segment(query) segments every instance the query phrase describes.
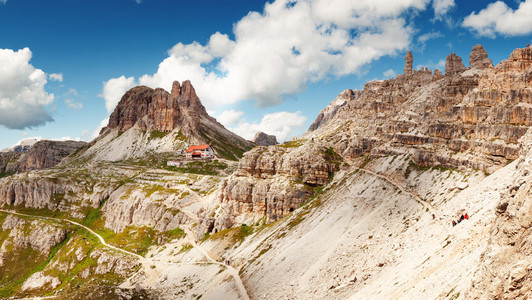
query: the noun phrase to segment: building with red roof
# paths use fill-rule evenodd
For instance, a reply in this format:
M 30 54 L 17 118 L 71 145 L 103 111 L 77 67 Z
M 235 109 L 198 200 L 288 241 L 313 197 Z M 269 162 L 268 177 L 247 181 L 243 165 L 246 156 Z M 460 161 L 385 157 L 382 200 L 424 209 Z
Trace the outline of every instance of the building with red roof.
M 211 145 L 191 145 L 186 151 L 186 158 L 189 159 L 211 159 L 215 157 L 214 154 L 213 149 L 209 146 Z

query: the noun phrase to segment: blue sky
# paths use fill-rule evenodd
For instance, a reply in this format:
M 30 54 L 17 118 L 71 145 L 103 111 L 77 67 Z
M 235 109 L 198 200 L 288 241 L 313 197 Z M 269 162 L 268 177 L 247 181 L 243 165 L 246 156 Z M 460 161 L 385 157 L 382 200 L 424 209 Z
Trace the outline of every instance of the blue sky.
M 522 1 L 396 0 L 355 1 L 351 0 L 278 0 L 274 1 L 230 0 L 165 1 L 157 0 L 106 0 L 76 1 L 0 0 L 0 149 L 13 145 L 22 139 L 30 137 L 82 139 L 88 141 L 93 138 L 124 92 L 130 87 L 140 84 L 168 89 L 172 81 L 190 79 L 209 112 L 228 127 L 247 138 L 258 130 L 277 135 L 281 140 L 302 134 L 321 110 L 344 89 L 361 89 L 368 80 L 391 78 L 402 72 L 406 50 L 412 50 L 414 57 L 414 67 L 425 66 L 442 70 L 446 55 L 455 51 L 467 66 L 470 50 L 476 44 L 482 44 L 495 64 L 508 57 L 513 49 L 524 46 L 532 41 L 532 0 Z

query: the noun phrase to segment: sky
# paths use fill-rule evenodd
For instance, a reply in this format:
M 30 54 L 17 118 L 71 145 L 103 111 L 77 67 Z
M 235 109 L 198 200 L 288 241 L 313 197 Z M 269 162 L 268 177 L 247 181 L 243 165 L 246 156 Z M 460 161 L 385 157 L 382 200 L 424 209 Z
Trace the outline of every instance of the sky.
M 444 69 L 446 55 L 455 52 L 468 67 L 471 48 L 477 44 L 482 44 L 495 64 L 508 57 L 515 48 L 522 48 L 532 41 L 532 0 L 482 1 L 450 0 L 191 0 L 0 0 L 0 149 L 11 146 L 26 138 L 69 139 L 89 141 L 96 137 L 122 96 L 128 89 L 138 85 L 170 89 L 173 81 L 191 80 L 207 111 L 229 129 L 250 140 L 257 131 L 274 134 L 281 142 L 303 134 L 321 110 L 345 89 L 362 89 L 367 81 L 389 79 L 403 72 L 405 51 L 412 50 L 415 68 Z

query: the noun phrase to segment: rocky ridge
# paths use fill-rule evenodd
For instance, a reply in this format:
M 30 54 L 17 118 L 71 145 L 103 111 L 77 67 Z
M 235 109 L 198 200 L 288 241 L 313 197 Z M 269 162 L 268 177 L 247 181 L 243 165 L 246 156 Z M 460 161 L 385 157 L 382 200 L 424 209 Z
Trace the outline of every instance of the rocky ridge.
M 0 174 L 11 174 L 54 167 L 55 166 L 62 162 L 63 159 L 72 154 L 77 150 L 85 145 L 85 142 L 71 141 L 57 141 L 43 140 L 36 143 L 25 151 L 16 151 L 0 152 Z
M 327 143 L 334 145 L 336 150 L 346 156 L 355 158 L 361 155 L 377 156 L 410 153 L 414 161 L 422 165 L 439 165 L 452 168 L 478 169 L 491 172 L 520 156 L 517 141 L 530 127 L 530 108 L 532 101 L 530 57 L 532 48 L 516 49 L 509 58 L 493 68 L 482 46 L 474 46 L 471 55 L 472 68 L 465 68 L 459 57 L 453 54 L 447 57 L 445 76 L 425 68 L 400 75 L 394 79 L 367 83 L 363 91 L 357 91 L 358 96 L 345 103 L 337 110 L 336 100 L 325 110 L 336 110 L 324 123 L 319 115 L 315 122 L 320 126 L 311 126 L 306 138 L 320 138 Z

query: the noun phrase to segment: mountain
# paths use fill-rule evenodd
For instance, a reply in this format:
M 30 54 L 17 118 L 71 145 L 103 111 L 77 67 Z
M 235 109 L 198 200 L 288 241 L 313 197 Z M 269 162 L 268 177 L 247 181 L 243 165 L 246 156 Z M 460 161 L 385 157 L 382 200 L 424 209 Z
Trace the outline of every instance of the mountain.
M 246 151 L 252 148 L 252 143 L 231 132 L 209 115 L 198 97 L 192 84 L 187 80 L 181 84 L 175 80 L 173 84 L 171 94 L 160 88 L 154 89 L 144 86 L 135 87 L 126 92 L 111 115 L 107 126 L 101 130 L 100 135 L 84 153 L 84 156 L 93 157 L 98 160 L 116 161 L 145 156 L 150 153 L 176 152 L 187 149 L 189 144 L 210 144 L 219 157 L 236 161 Z
M 478 45 L 473 48 L 470 59 L 471 68 L 465 68 L 459 57 L 453 54 L 447 56 L 445 75 L 437 70 L 433 74 L 429 69 L 410 70 L 394 79 L 366 83 L 363 91 L 345 91 L 322 112 L 304 137 L 324 140 L 346 157 L 355 158 L 361 155 L 377 156 L 394 155 L 409 153 L 415 163 L 424 166 L 438 166 L 462 169 L 477 169 L 491 173 L 519 156 L 518 140 L 525 134 L 531 124 L 530 116 L 532 112 L 530 82 L 530 72 L 532 48 L 516 49 L 508 58 L 493 68 L 483 47 Z
M 207 115 L 189 82 L 175 83 L 172 92 L 136 86 L 125 94 L 98 138 L 55 167 L 0 178 L 0 297 L 30 297 L 53 294 L 68 299 L 429 299 L 527 299 L 532 297 L 531 227 L 532 219 L 531 175 L 532 48 L 515 49 L 509 57 L 494 67 L 482 45 L 472 48 L 468 68 L 456 54 L 448 55 L 445 71 L 412 70 L 414 55 L 406 53 L 404 73 L 388 80 L 368 82 L 362 91 L 347 89 L 322 110 L 302 139 L 276 145 L 251 147 L 251 143 L 234 136 Z M 237 160 L 196 161 L 179 167 L 166 167 L 165 161 L 191 143 L 210 142 L 219 153 L 232 153 Z
M 86 144 L 85 142 L 69 141 L 57 141 L 43 140 L 39 141 L 33 140 L 35 142 L 27 143 L 23 143 L 14 147 L 12 151 L 0 152 L 0 177 L 16 173 L 53 167 L 59 164 L 65 158 Z

